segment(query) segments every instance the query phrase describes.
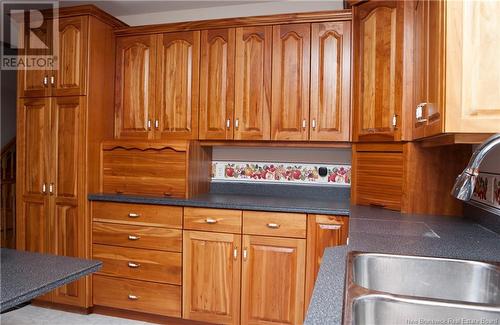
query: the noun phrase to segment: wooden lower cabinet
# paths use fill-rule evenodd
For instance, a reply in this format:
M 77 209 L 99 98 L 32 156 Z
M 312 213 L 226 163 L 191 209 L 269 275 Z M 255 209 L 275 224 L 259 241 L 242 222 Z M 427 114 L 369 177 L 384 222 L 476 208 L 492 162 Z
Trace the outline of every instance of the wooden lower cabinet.
M 242 285 L 241 324 L 302 324 L 304 316 L 303 306 L 304 302 L 305 256 L 306 241 L 302 239 L 271 237 L 244 235 L 243 240 Z
M 203 321 L 220 324 L 239 324 L 240 317 L 240 298 L 241 260 L 240 256 L 241 242 L 241 235 L 192 231 L 185 231 L 183 246 L 184 253 L 183 274 L 183 317 L 187 319 Z

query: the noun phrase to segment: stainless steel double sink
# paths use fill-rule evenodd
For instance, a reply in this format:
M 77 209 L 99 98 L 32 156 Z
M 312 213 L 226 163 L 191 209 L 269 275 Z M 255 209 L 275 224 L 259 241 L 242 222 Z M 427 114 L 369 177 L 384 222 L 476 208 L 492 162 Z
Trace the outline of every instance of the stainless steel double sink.
M 500 324 L 500 263 L 494 263 L 452 259 L 384 254 L 351 252 L 348 256 L 346 283 L 346 295 L 344 303 L 344 324 L 368 325 L 425 324 Z

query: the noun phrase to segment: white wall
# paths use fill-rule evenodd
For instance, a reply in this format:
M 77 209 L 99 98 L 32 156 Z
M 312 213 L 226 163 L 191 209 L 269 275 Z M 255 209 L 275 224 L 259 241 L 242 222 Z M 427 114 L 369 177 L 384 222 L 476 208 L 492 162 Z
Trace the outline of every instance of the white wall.
M 307 12 L 343 9 L 343 0 L 327 0 L 325 1 L 273 1 L 256 4 L 246 4 L 205 8 L 199 9 L 181 10 L 122 16 L 116 16 L 122 21 L 132 26 L 155 24 L 211 19 L 252 16 L 266 15 L 286 13 Z

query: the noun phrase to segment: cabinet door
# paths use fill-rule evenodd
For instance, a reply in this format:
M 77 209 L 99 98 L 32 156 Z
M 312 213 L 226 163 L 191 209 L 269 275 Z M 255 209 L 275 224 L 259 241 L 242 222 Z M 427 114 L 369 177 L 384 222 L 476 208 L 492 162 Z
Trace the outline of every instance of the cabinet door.
M 35 99 L 21 99 L 18 103 L 17 120 L 17 161 L 18 169 L 17 173 L 16 218 L 16 249 L 42 253 L 53 253 L 49 244 L 48 234 L 50 227 L 49 223 L 48 170 L 48 162 L 49 156 L 48 152 L 50 139 L 49 129 L 50 109 L 50 98 L 37 98 Z M 51 294 L 42 296 L 39 300 L 51 300 Z
M 243 241 L 242 283 L 241 324 L 302 324 L 303 320 L 304 302 L 305 257 L 305 240 L 288 238 L 254 236 L 244 235 Z
M 355 118 L 354 141 L 372 140 L 379 141 L 396 141 L 401 139 L 402 107 L 403 19 L 403 9 L 404 3 L 400 1 L 375 1 L 362 4 L 353 8 L 354 44 L 354 94 L 353 98 Z
M 499 33 L 500 27 L 500 1 L 446 1 L 445 5 L 446 9 L 446 60 L 446 105 L 445 132 L 454 132 L 498 133 L 500 129 L 500 94 L 498 90 L 500 82 L 500 61 L 497 56 L 500 51 Z
M 319 269 L 325 248 L 335 246 L 347 244 L 348 228 L 348 217 L 333 216 L 327 215 L 308 215 L 307 253 L 306 274 L 306 301 L 304 311 L 307 310 Z
M 200 37 L 200 31 L 186 32 L 167 33 L 160 36 L 158 40 L 158 65 L 157 96 L 155 112 L 155 137 L 162 139 L 196 139 L 198 135 L 198 103 L 199 81 Z
M 235 86 L 235 104 L 234 139 L 241 140 L 270 140 L 270 132 L 271 82 L 271 63 L 272 27 L 268 26 L 261 26 L 257 27 L 236 28 Z
M 51 112 L 51 129 L 52 133 L 50 169 L 52 181 L 49 185 L 49 195 L 51 199 L 50 207 L 51 214 L 50 241 L 54 246 L 54 251 L 56 255 L 84 258 L 86 254 L 85 249 L 85 222 L 83 206 L 86 204 L 85 199 L 81 194 L 84 190 L 83 178 L 85 165 L 83 160 L 85 149 L 84 139 L 85 135 L 84 124 L 85 108 L 84 97 L 80 96 L 73 97 L 58 97 L 52 99 Z M 54 292 L 54 301 L 61 303 L 84 306 L 85 302 L 85 279 L 81 279 L 70 284 L 57 288 Z
M 31 68 L 19 70 L 18 77 L 18 92 L 20 97 L 42 97 L 51 95 L 50 94 L 49 84 L 50 86 L 49 76 L 50 72 L 47 67 L 39 69 L 38 67 L 35 68 L 31 67 Z M 52 27 L 55 21 L 51 19 L 44 19 L 43 23 L 38 28 L 30 28 L 29 32 L 33 32 L 40 41 L 46 44 L 51 44 L 52 38 Z M 41 56 L 52 54 L 45 49 L 30 49 L 28 50 L 19 50 L 19 55 L 22 56 L 29 55 L 23 58 L 27 61 L 25 62 L 30 62 L 30 55 Z M 24 41 L 25 47 L 30 46 L 30 39 L 28 35 L 28 29 L 25 31 L 27 35 L 24 35 Z
M 351 22 L 329 22 L 312 24 L 311 31 L 311 88 L 310 121 L 309 125 L 310 135 L 310 140 L 319 141 L 349 141 L 350 137 L 351 66 Z
M 86 86 L 87 46 L 88 24 L 88 17 L 84 16 L 62 18 L 59 20 L 59 33 L 58 37 L 59 45 L 59 52 L 58 56 L 59 60 L 57 69 L 53 71 L 50 77 L 52 96 L 61 96 L 84 95 Z
M 200 105 L 200 118 L 199 125 L 200 139 L 233 139 L 234 84 L 235 35 L 235 29 L 221 29 L 219 30 L 206 30 L 201 32 Z
M 183 318 L 220 324 L 239 324 L 240 318 L 240 290 L 241 260 L 240 256 L 241 246 L 241 235 L 190 231 L 184 231 L 183 246 Z
M 414 49 L 414 106 L 412 111 L 413 127 L 413 138 L 419 138 L 426 137 L 442 133 L 443 129 L 444 89 L 444 2 L 440 1 L 419 0 L 415 6 Z
M 137 36 L 121 37 L 117 38 L 116 53 L 115 107 L 116 120 L 115 123 L 115 136 L 118 138 L 125 138 L 148 139 L 153 137 L 151 130 L 153 117 L 155 77 L 156 65 L 156 36 L 152 35 L 146 35 L 144 36 Z
M 273 51 L 272 74 L 272 140 L 308 140 L 309 108 L 309 89 L 310 67 L 310 24 L 291 24 L 289 25 L 278 25 L 273 27 Z

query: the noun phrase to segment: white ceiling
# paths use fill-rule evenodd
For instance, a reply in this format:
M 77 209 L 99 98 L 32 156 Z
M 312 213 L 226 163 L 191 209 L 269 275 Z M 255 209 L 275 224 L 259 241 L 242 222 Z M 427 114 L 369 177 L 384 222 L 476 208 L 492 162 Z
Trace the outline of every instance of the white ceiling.
M 123 16 L 172 11 L 198 9 L 249 4 L 256 4 L 258 3 L 271 2 L 266 0 L 256 1 L 247 1 L 243 0 L 231 1 L 193 1 L 189 0 L 179 1 L 166 1 L 162 0 L 152 1 L 122 0 L 85 1 L 75 0 L 60 1 L 60 6 L 70 6 L 86 4 L 93 4 L 114 16 Z

